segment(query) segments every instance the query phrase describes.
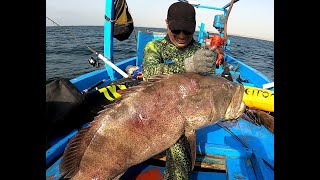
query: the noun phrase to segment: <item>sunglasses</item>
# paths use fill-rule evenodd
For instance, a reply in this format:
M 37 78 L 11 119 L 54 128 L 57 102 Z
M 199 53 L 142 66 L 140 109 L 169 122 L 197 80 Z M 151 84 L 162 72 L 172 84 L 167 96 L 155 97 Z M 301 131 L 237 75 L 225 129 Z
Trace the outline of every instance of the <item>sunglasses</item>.
M 181 32 L 182 31 L 185 35 L 189 35 L 194 34 L 188 31 L 182 30 L 171 30 L 172 33 L 175 34 L 180 34 Z

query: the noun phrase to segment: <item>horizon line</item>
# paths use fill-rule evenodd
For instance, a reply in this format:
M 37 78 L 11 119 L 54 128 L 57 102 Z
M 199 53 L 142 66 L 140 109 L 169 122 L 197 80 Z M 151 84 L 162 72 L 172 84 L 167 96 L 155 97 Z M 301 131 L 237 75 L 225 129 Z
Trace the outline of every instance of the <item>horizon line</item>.
M 248 35 L 238 34 L 232 33 L 230 33 L 227 35 L 242 37 L 255 39 L 269 41 L 274 42 L 274 38 L 272 39 L 265 38 L 252 36 Z M 69 27 L 84 26 L 101 27 L 105 27 L 102 25 L 59 25 L 62 27 Z M 136 26 L 134 27 L 141 28 L 152 28 L 165 29 L 167 28 L 157 27 L 148 27 Z M 53 25 L 46 25 L 46 27 L 57 27 L 59 26 Z M 196 32 L 199 32 L 199 30 L 196 30 Z

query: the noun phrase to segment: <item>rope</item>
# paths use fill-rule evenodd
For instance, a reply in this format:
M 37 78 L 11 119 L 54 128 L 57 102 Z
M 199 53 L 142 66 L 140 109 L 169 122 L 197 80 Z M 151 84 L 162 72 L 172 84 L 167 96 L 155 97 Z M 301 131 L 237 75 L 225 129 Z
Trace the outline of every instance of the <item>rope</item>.
M 231 0 L 231 3 L 227 13 L 226 18 L 224 25 L 224 33 L 225 43 L 227 40 L 227 23 L 229 15 L 231 11 L 232 7 L 234 3 L 234 0 Z

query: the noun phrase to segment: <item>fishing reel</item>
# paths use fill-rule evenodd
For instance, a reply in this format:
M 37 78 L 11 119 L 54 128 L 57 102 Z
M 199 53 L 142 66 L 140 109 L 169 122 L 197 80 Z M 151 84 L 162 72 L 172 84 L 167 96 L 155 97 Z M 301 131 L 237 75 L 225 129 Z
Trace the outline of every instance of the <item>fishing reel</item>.
M 96 68 L 99 68 L 101 63 L 99 63 L 97 59 L 95 59 L 92 57 L 91 56 L 88 60 L 89 64 Z

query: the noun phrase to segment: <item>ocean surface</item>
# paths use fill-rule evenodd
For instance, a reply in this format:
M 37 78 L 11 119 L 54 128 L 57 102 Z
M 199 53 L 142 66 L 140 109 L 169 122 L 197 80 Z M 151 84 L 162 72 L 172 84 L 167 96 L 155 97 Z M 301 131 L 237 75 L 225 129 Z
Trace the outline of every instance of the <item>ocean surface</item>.
M 88 59 L 91 57 L 98 58 L 86 47 L 88 46 L 99 53 L 103 54 L 103 36 L 104 30 L 103 26 L 48 26 L 46 29 L 46 80 L 49 82 L 58 78 L 62 77 L 71 79 L 83 74 L 96 70 L 98 69 L 93 67 L 88 63 Z M 274 42 L 270 41 L 251 38 L 228 35 L 231 42 L 229 46 L 231 50 L 228 54 L 254 68 L 262 73 L 272 81 L 274 81 Z M 158 28 L 151 28 L 135 27 L 135 28 L 128 40 L 122 41 L 114 40 L 114 61 L 117 62 L 131 57 L 136 56 L 136 45 L 135 35 L 136 31 L 141 30 L 145 31 L 147 30 L 159 32 L 166 32 L 166 29 Z

